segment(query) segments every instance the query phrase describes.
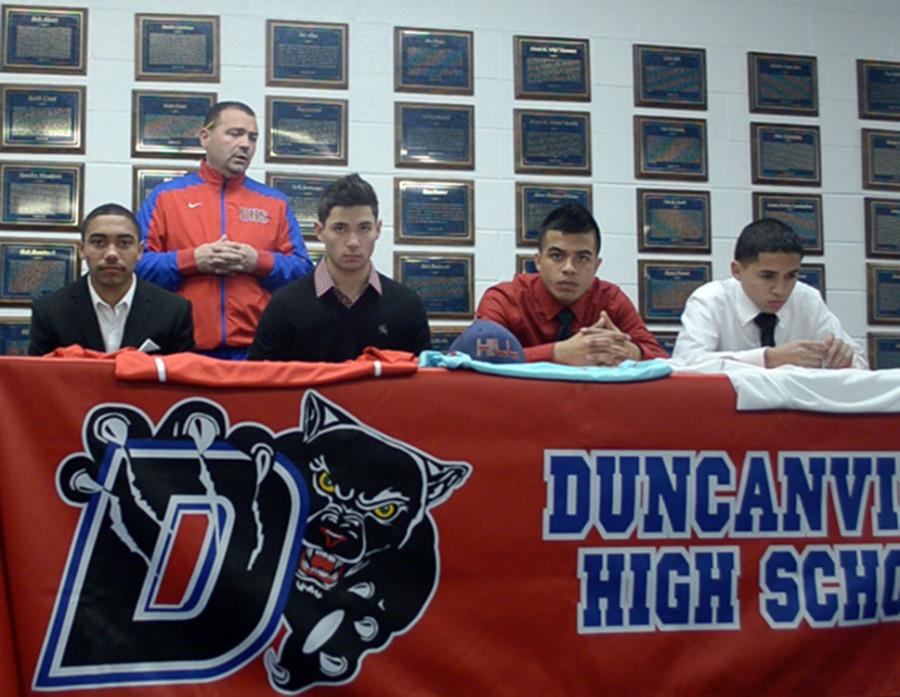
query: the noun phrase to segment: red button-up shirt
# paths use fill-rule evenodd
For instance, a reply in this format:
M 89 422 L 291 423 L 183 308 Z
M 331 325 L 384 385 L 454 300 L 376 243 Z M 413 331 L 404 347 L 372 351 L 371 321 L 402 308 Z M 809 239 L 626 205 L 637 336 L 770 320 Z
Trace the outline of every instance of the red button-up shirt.
M 482 297 L 476 313 L 476 317 L 495 321 L 508 329 L 521 341 L 527 361 L 553 361 L 553 349 L 559 329 L 558 313 L 564 308 L 550 293 L 538 274 L 517 274 L 513 281 L 499 284 L 488 289 Z M 604 309 L 617 328 L 630 336 L 632 342 L 638 346 L 644 359 L 669 357 L 644 325 L 630 300 L 617 285 L 595 278 L 586 292 L 570 307 L 575 317 L 572 327 L 573 334 L 583 327 L 592 326 L 599 318 Z

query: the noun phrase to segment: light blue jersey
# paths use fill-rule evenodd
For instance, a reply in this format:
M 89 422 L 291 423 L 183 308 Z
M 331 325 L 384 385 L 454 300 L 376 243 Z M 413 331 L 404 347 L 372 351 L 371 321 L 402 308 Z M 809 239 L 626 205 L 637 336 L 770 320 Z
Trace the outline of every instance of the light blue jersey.
M 640 361 L 626 360 L 614 367 L 590 366 L 571 366 L 549 362 L 515 363 L 497 364 L 473 359 L 467 354 L 459 352 L 447 354 L 430 350 L 421 352 L 419 359 L 419 367 L 439 367 L 453 370 L 466 369 L 493 375 L 530 379 L 557 380 L 591 382 L 630 382 L 651 380 L 666 377 L 673 372 L 667 360 L 659 359 Z

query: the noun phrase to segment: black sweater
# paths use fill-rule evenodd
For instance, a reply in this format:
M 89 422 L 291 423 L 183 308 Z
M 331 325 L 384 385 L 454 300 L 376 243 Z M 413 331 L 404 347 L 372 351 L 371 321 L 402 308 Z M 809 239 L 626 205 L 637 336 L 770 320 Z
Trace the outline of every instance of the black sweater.
M 351 308 L 346 308 L 330 290 L 320 298 L 315 296 L 314 274 L 310 273 L 280 289 L 274 294 L 261 317 L 249 355 L 254 360 L 288 360 L 337 362 L 358 357 L 367 346 L 408 351 L 418 353 L 430 347 L 430 335 L 423 303 L 415 292 L 379 273 L 382 295 L 369 285 Z

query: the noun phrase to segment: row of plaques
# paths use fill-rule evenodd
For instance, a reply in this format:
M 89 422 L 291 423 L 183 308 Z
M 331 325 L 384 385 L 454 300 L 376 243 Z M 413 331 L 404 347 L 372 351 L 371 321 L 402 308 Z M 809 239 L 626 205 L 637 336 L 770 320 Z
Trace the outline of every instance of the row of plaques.
M 220 78 L 220 17 L 211 15 L 135 14 L 135 80 L 217 82 Z M 5 5 L 2 66 L 4 71 L 67 74 L 86 74 L 87 8 L 39 8 Z M 343 23 L 266 20 L 266 85 L 271 86 L 348 89 L 349 26 Z M 473 31 L 461 31 L 398 27 L 394 28 L 395 90 L 400 91 L 472 95 L 474 91 Z M 587 40 L 515 36 L 517 98 L 590 99 L 590 60 Z
M 0 152 L 84 152 L 85 87 L 50 86 L 28 87 L 1 84 L 2 124 Z M 305 164 L 347 165 L 348 101 L 268 96 L 266 103 L 266 161 Z M 412 168 L 475 169 L 474 106 L 399 102 L 395 104 L 395 166 Z M 590 112 L 515 109 L 514 113 L 515 173 L 588 175 L 592 174 Z M 200 157 L 204 153 L 198 136 L 208 109 L 216 102 L 217 94 L 135 90 L 132 97 L 132 155 L 138 157 Z M 706 120 L 636 115 L 634 119 L 635 177 L 708 181 Z M 751 123 L 753 183 L 821 186 L 820 134 L 818 126 Z M 863 188 L 900 190 L 900 132 L 862 129 Z
M 76 230 L 82 213 L 84 165 L 72 163 L 0 162 L 0 227 L 48 230 Z M 474 240 L 474 184 L 471 180 L 415 179 L 397 177 L 394 186 L 396 240 L 445 244 L 472 244 Z M 637 189 L 639 251 L 709 253 L 711 232 L 709 192 L 683 190 Z M 546 185 L 519 182 L 516 187 L 516 217 L 517 245 L 535 246 L 541 221 L 553 208 L 566 203 L 579 203 L 592 210 L 591 185 Z M 754 217 L 777 217 L 797 230 L 808 254 L 823 254 L 822 195 L 753 192 Z M 900 257 L 900 199 L 864 198 L 867 255 L 873 257 Z M 287 173 L 267 173 L 267 183 L 287 195 L 305 235 L 310 236 L 316 219 L 318 199 L 336 177 Z M 137 209 L 154 186 L 191 171 L 185 168 L 134 168 L 134 208 Z
M 85 88 L 81 86 L 26 86 L 1 84 L 2 118 L 0 152 L 84 153 Z M 348 144 L 348 101 L 268 96 L 266 103 L 266 161 L 302 164 L 347 165 Z M 446 105 L 399 102 L 395 104 L 395 166 L 408 168 L 475 169 L 473 105 Z M 515 173 L 527 174 L 591 175 L 591 114 L 582 112 L 515 109 L 514 113 Z M 216 93 L 135 91 L 132 98 L 132 155 L 136 157 L 202 157 L 203 151 L 198 136 L 208 109 L 217 101 Z M 708 181 L 706 121 L 638 115 L 634 117 L 635 177 Z M 822 185 L 819 126 L 751 123 L 753 184 Z M 900 132 L 862 129 L 863 188 L 900 190 Z
M 135 79 L 219 82 L 220 69 L 220 17 L 211 15 L 135 14 Z M 86 74 L 88 9 L 3 5 L 3 71 Z M 272 86 L 348 88 L 348 24 L 266 20 L 266 84 Z M 473 69 L 473 32 L 396 26 L 394 33 L 395 90 L 470 95 L 474 92 Z M 591 87 L 589 40 L 532 36 L 514 36 L 515 98 L 589 101 Z M 706 109 L 707 100 L 705 49 L 635 44 L 633 51 L 635 105 L 642 106 Z M 748 61 L 750 112 L 818 115 L 817 64 L 815 56 L 749 52 Z M 900 120 L 900 63 L 869 60 L 857 60 L 859 117 Z
M 636 106 L 664 108 L 703 109 L 707 108 L 705 59 L 705 49 L 659 46 L 635 45 L 633 49 L 634 81 L 634 101 Z M 815 116 L 819 113 L 816 57 L 812 56 L 754 52 L 747 52 L 750 113 L 764 113 Z M 873 119 L 900 120 L 900 63 L 858 59 L 857 65 L 858 105 L 860 118 Z
M 2 120 L 0 124 L 0 152 L 83 153 L 85 145 L 85 88 L 81 86 L 29 86 L 1 84 Z M 348 160 L 348 101 L 344 100 L 268 96 L 266 102 L 266 161 L 302 164 L 346 165 Z M 395 104 L 395 163 L 397 167 L 471 170 L 475 169 L 474 106 L 399 102 Z M 514 109 L 515 172 L 525 174 L 592 175 L 590 112 Z M 204 153 L 198 136 L 207 112 L 217 99 L 217 94 L 134 90 L 132 97 L 132 155 L 136 157 L 201 157 Z M 635 177 L 708 181 L 706 120 L 636 115 L 634 119 Z M 793 124 L 750 123 L 752 183 L 821 187 L 821 148 L 819 127 Z M 863 189 L 900 190 L 900 131 L 862 129 Z
M 220 20 L 217 15 L 135 14 L 135 76 L 136 80 L 220 81 Z M 88 9 L 3 5 L 3 71 L 86 74 Z M 347 89 L 349 29 L 348 24 L 266 20 L 266 85 Z M 395 90 L 473 95 L 473 32 L 398 27 L 394 28 Z M 590 101 L 590 41 L 530 36 L 514 36 L 515 98 Z M 706 109 L 707 100 L 705 49 L 637 44 L 633 47 L 635 105 L 642 106 Z M 815 56 L 749 52 L 748 61 L 750 112 L 818 115 L 817 64 Z M 900 120 L 900 62 L 857 60 L 859 117 Z
M 135 15 L 135 80 L 217 82 L 220 78 L 220 17 L 209 15 L 168 15 L 139 13 Z M 4 35 L 3 70 L 68 74 L 86 74 L 87 8 L 33 8 L 21 6 L 4 6 Z M 349 28 L 348 24 L 266 20 L 266 85 L 277 86 L 346 89 L 348 85 Z M 399 91 L 473 95 L 473 32 L 399 27 L 394 30 L 395 88 Z M 548 96 L 577 99 L 590 91 L 588 41 L 515 36 L 517 51 L 517 97 L 543 98 Z

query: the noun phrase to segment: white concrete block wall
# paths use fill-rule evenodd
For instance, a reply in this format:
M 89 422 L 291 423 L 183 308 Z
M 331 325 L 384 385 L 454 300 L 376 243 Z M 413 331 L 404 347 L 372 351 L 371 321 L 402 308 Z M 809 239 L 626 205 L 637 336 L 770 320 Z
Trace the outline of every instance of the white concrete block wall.
M 515 241 L 515 181 L 592 183 L 596 216 L 604 232 L 601 276 L 621 285 L 637 305 L 637 187 L 710 190 L 713 227 L 711 255 L 684 255 L 685 259 L 712 260 L 714 277 L 727 276 L 735 236 L 750 219 L 753 189 L 823 194 L 825 254 L 809 261 L 825 261 L 829 303 L 853 335 L 863 339 L 867 330 L 863 197 L 892 195 L 861 190 L 860 128 L 900 128 L 900 124 L 857 119 L 855 59 L 900 60 L 900 2 L 885 0 L 570 0 L 555 4 L 536 0 L 469 0 L 341 1 L 318 3 L 272 0 L 256 3 L 222 0 L 214 6 L 200 0 L 106 0 L 68 4 L 90 8 L 87 77 L 0 74 L 3 83 L 87 84 L 87 151 L 83 157 L 35 156 L 27 159 L 85 161 L 86 168 L 85 209 L 106 201 L 132 202 L 132 166 L 181 162 L 130 156 L 131 90 L 175 89 L 217 92 L 220 98 L 247 100 L 257 111 L 264 125 L 266 95 L 316 96 L 349 100 L 349 166 L 315 167 L 265 163 L 262 143 L 249 175 L 264 181 L 266 170 L 335 174 L 357 171 L 374 184 L 381 200 L 384 231 L 374 258 L 380 270 L 391 273 L 394 249 L 464 251 L 469 248 L 393 245 L 393 182 L 394 176 L 472 178 L 476 186 L 476 295 L 512 275 L 517 251 Z M 134 13 L 217 14 L 221 17 L 221 80 L 219 84 L 135 82 L 134 77 Z M 349 90 L 266 88 L 265 84 L 265 19 L 347 22 L 350 26 Z M 396 170 L 393 165 L 394 101 L 465 103 L 476 106 L 476 169 L 472 172 Z M 393 92 L 393 29 L 397 25 L 474 31 L 475 96 L 454 98 Z M 513 109 L 543 107 L 591 111 L 593 177 L 515 176 L 513 162 Z M 513 35 L 590 38 L 592 97 L 590 104 L 514 100 Z M 636 113 L 707 119 L 710 179 L 706 184 L 634 179 L 632 117 Z M 704 112 L 634 108 L 632 45 L 637 43 L 700 47 L 707 51 L 708 110 Z M 823 177 L 821 189 L 751 186 L 749 128 L 751 121 L 815 124 L 821 128 Z M 821 115 L 805 118 L 748 113 L 747 51 L 816 55 Z M 27 309 L 1 308 L 0 316 L 27 316 Z M 60 6 L 59 0 L 34 0 L 33 5 Z M 16 237 L 22 234 L 0 229 L 0 237 Z M 661 258 L 668 255 L 642 254 L 640 258 Z M 0 154 L 0 160 L 24 159 Z

